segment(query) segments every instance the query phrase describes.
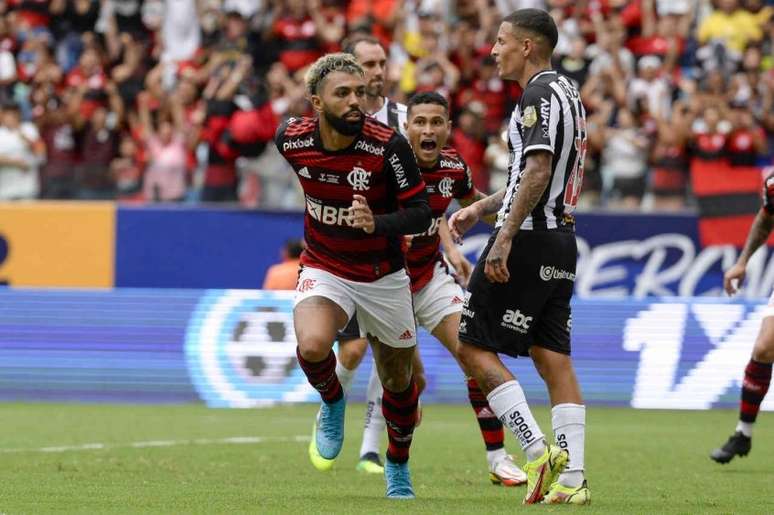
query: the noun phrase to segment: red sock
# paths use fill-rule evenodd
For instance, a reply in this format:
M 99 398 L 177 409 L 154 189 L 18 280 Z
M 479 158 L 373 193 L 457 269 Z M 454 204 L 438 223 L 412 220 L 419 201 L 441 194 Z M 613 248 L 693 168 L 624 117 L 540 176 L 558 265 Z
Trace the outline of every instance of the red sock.
M 772 374 L 772 364 L 760 363 L 751 359 L 746 367 L 742 390 L 740 406 L 740 421 L 748 423 L 754 423 L 760 408 L 760 406 L 769 388 Z
M 386 422 L 388 437 L 387 459 L 394 463 L 406 463 L 409 458 L 409 451 L 417 418 L 418 390 L 412 377 L 410 385 L 404 392 L 397 393 L 384 390 L 382 400 L 382 411 Z
M 494 451 L 504 447 L 504 432 L 502 422 L 499 420 L 490 407 L 487 399 L 474 378 L 468 378 L 467 384 L 469 401 L 472 407 L 475 412 L 482 436 L 486 446 L 486 451 Z
M 329 403 L 333 403 L 339 401 L 343 396 L 343 389 L 335 372 L 336 366 L 336 357 L 332 350 L 326 358 L 319 362 L 310 362 L 305 360 L 301 355 L 299 348 L 297 346 L 297 359 L 309 382 L 320 394 L 324 402 Z

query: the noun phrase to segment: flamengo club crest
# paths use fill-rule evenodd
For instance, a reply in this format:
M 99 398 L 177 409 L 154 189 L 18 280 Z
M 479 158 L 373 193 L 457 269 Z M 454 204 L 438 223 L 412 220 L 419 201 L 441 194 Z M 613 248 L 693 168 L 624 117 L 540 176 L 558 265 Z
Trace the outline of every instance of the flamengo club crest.
M 442 179 L 438 184 L 438 192 L 441 193 L 444 198 L 448 198 L 452 196 L 453 179 L 447 176 Z
M 351 172 L 347 175 L 347 179 L 349 183 L 352 187 L 354 191 L 365 191 L 370 189 L 369 181 L 370 181 L 371 172 L 367 171 L 362 168 L 358 167 L 354 167 Z

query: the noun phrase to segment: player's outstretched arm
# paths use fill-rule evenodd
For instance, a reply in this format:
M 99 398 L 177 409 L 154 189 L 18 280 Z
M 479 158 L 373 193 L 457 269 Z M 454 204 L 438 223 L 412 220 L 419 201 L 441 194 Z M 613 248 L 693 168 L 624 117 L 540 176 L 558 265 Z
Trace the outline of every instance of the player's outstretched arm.
M 732 295 L 736 293 L 744 280 L 746 273 L 746 267 L 750 258 L 760 246 L 766 242 L 774 226 L 774 214 L 772 214 L 764 207 L 758 213 L 752 225 L 744 247 L 736 263 L 724 273 L 724 288 L 728 295 Z
M 489 219 L 495 215 L 500 208 L 505 194 L 505 189 L 503 189 L 489 196 L 485 196 L 479 193 L 483 198 L 465 206 L 464 199 L 460 202 L 463 208 L 453 213 L 448 222 L 449 229 L 452 237 L 457 243 L 460 243 L 463 235 L 469 230 L 483 217 L 489 223 Z

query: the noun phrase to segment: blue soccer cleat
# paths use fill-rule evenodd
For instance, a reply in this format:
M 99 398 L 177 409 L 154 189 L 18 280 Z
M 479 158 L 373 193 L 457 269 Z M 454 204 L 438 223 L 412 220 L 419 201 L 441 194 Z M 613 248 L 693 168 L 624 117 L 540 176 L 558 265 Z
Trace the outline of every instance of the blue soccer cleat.
M 387 459 L 384 466 L 384 472 L 387 485 L 386 493 L 386 497 L 392 499 L 414 499 L 415 495 L 413 490 L 408 463 L 395 463 Z
M 344 438 L 344 418 L 346 405 L 345 397 L 334 403 L 322 403 L 317 418 L 309 448 L 310 459 L 315 468 L 322 471 L 329 470 L 333 465 L 335 459 L 341 451 Z

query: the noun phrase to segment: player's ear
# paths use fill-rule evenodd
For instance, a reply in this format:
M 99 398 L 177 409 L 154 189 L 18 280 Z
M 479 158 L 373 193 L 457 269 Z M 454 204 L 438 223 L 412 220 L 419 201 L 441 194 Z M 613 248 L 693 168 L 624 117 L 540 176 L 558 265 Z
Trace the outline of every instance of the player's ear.
M 322 100 L 320 96 L 316 94 L 312 94 L 309 98 L 311 104 L 313 109 L 318 113 L 323 111 L 322 104 Z

